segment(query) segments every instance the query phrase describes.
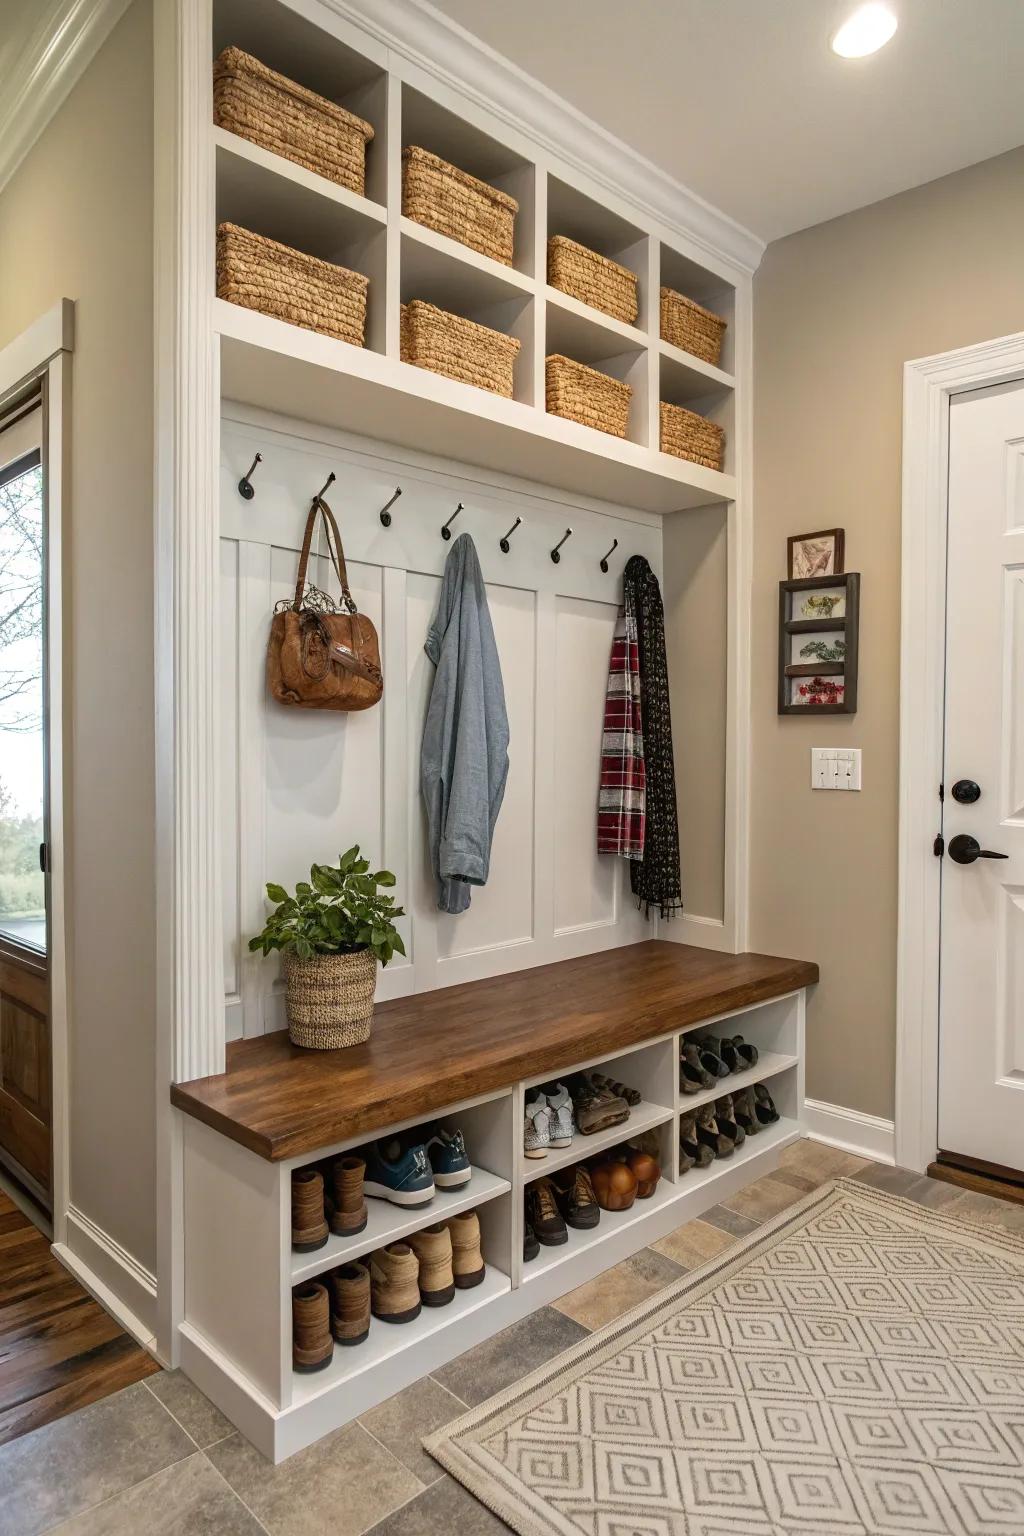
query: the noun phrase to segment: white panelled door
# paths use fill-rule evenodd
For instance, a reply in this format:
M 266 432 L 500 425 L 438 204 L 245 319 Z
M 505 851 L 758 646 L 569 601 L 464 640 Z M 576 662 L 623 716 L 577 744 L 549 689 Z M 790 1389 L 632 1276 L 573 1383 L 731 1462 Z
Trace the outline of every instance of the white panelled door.
M 1024 384 L 1015 383 L 953 397 L 950 414 L 946 709 L 941 924 L 939 1142 L 941 1150 L 1024 1171 Z

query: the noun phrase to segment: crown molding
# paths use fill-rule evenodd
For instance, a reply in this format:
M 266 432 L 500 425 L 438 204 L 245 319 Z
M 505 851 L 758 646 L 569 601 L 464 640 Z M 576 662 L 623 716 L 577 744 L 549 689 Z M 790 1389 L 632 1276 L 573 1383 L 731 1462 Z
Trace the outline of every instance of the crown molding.
M 49 0 L 21 49 L 10 62 L 10 76 L 15 86 L 0 107 L 0 191 L 6 185 L 129 6 L 130 0 Z
M 708 203 L 424 0 L 322 0 L 322 5 L 521 132 L 526 124 L 531 138 L 571 166 L 578 169 L 694 245 L 750 274 L 758 268 L 766 242 Z

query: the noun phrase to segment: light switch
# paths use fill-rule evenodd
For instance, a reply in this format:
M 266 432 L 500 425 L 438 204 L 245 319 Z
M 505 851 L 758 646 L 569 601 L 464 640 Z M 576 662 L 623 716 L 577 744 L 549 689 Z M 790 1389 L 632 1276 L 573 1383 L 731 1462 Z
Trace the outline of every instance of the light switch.
M 861 790 L 861 749 L 851 748 L 811 748 L 811 788 L 816 789 L 844 790 Z

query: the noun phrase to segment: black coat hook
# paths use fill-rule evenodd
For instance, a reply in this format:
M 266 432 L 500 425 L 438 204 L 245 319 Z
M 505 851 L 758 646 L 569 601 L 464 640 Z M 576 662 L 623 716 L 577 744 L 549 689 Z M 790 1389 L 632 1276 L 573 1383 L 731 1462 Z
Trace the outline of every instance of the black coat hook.
M 617 537 L 613 542 L 613 544 L 605 556 L 600 561 L 600 568 L 603 573 L 607 574 L 609 569 L 608 562 L 609 558 L 614 552 L 618 545 Z
M 323 486 L 314 499 L 314 501 L 319 501 L 334 482 L 336 478 L 336 474 L 332 471 L 329 475 Z
M 392 523 L 392 518 L 390 509 L 402 494 L 402 490 L 399 485 L 392 496 L 381 510 L 379 514 L 381 525 L 386 528 L 390 527 Z
M 446 542 L 451 539 L 450 525 L 464 508 L 464 504 L 460 501 L 448 520 L 442 525 L 441 532 L 442 537 Z
M 556 546 L 550 551 L 552 561 L 556 564 L 560 562 L 560 550 L 562 546 L 572 534 L 572 528 L 567 528 L 562 538 Z
M 251 465 L 245 475 L 239 480 L 237 488 L 240 495 L 247 501 L 253 499 L 255 491 L 251 483 L 251 475 L 262 460 L 262 455 L 257 452 Z
M 517 516 L 512 526 L 499 542 L 499 546 L 502 552 L 506 554 L 510 552 L 510 545 L 509 541 L 511 536 L 521 524 L 522 518 Z

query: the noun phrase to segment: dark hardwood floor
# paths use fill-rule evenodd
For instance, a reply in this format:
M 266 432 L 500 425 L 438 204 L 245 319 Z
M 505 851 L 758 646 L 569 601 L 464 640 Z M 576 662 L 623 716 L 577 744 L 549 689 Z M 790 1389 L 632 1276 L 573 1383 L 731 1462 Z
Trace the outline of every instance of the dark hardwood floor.
M 0 1190 L 0 1443 L 6 1442 L 158 1371 L 160 1367 L 84 1290 L 51 1254 L 46 1238 Z

